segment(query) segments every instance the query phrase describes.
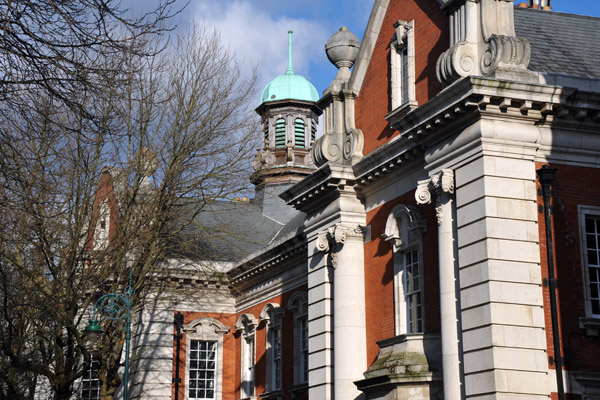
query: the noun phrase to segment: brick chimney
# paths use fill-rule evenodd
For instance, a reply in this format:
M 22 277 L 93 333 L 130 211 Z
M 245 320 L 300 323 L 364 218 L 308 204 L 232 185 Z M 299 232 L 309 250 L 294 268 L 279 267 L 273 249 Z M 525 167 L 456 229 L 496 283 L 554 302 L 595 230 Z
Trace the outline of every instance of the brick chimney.
M 541 10 L 550 11 L 551 9 L 551 0 L 527 0 L 527 3 L 521 3 L 517 6 L 524 8 L 543 9 Z

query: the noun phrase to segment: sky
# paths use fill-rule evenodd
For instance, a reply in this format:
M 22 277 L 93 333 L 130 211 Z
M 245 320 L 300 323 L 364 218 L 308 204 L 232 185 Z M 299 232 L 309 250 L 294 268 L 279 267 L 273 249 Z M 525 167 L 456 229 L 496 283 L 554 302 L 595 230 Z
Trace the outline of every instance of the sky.
M 295 73 L 301 74 L 311 81 L 320 94 L 334 77 L 337 70 L 326 58 L 324 46 L 330 36 L 344 25 L 361 40 L 369 17 L 374 0 L 189 0 L 187 6 L 174 22 L 181 25 L 184 21 L 194 21 L 216 26 L 221 32 L 223 41 L 235 52 L 237 58 L 247 65 L 258 64 L 261 77 L 261 88 L 278 75 L 283 74 L 287 66 L 287 30 L 293 30 L 293 65 Z M 552 11 L 563 12 L 600 17 L 600 0 L 552 0 Z M 148 6 L 153 1 L 143 0 L 123 0 L 123 5 L 137 11 Z M 175 6 L 184 6 L 188 0 L 176 0 Z M 516 0 L 516 5 L 527 0 Z

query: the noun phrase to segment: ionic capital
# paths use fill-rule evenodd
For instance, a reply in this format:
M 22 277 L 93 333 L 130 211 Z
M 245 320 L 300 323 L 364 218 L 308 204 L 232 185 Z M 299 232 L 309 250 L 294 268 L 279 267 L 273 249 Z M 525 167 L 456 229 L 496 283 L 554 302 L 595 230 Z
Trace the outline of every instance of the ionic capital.
M 348 225 L 337 224 L 319 233 L 316 242 L 316 246 L 319 251 L 330 253 L 332 265 L 336 268 L 337 262 L 337 254 L 342 248 L 345 242 L 350 239 L 363 240 L 364 234 L 362 227 L 358 224 Z
M 443 169 L 443 170 L 431 176 L 430 179 L 419 181 L 415 194 L 415 197 L 417 204 L 430 204 L 433 195 L 436 196 L 436 214 L 438 224 L 441 224 L 443 216 L 444 205 L 446 202 L 446 198 L 454 193 L 454 177 L 452 169 Z
M 431 176 L 430 179 L 418 181 L 418 185 L 415 193 L 415 197 L 417 204 L 430 204 L 433 195 L 439 196 L 445 194 L 454 194 L 454 177 L 452 169 L 444 169 L 441 171 Z

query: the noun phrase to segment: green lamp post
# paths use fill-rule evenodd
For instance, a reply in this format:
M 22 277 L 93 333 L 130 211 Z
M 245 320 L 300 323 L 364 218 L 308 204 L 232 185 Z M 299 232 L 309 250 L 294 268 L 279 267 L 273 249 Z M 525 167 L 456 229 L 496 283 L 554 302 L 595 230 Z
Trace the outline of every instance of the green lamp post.
M 98 299 L 94 306 L 94 315 L 85 329 L 85 333 L 93 340 L 103 333 L 102 329 L 98 324 L 96 317 L 96 311 L 102 317 L 112 321 L 125 321 L 125 331 L 126 335 L 125 340 L 126 347 L 125 354 L 125 367 L 123 385 L 124 400 L 128 399 L 129 356 L 130 351 L 131 329 L 131 298 L 134 291 L 131 285 L 132 276 L 130 270 L 129 275 L 129 285 L 124 289 L 123 294 L 110 293 L 102 296 Z

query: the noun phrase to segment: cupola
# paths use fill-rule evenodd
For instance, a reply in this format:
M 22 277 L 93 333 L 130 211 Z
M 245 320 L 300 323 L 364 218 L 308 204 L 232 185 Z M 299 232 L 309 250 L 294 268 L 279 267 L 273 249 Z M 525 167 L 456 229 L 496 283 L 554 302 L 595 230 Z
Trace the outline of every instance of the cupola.
M 304 77 L 294 73 L 292 62 L 292 33 L 291 29 L 288 33 L 288 66 L 284 74 L 278 76 L 266 85 L 261 95 L 260 104 L 255 111 L 261 116 L 263 144 L 258 151 L 254 163 L 255 172 L 251 175 L 251 180 L 256 186 L 256 196 L 257 200 L 268 198 L 276 202 L 283 201 L 278 198 L 278 194 L 312 173 L 316 169 L 310 157 L 310 150 L 316 138 L 318 119 L 322 112 L 317 103 L 319 96 L 314 86 Z M 264 212 L 268 211 L 263 203 Z

